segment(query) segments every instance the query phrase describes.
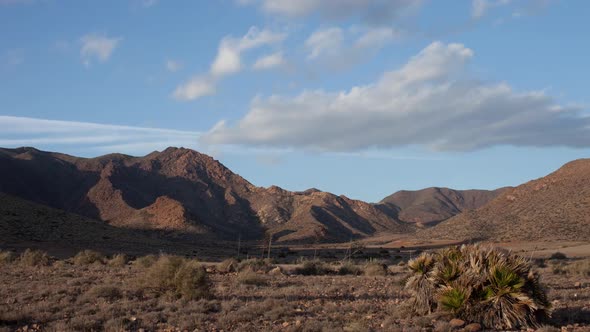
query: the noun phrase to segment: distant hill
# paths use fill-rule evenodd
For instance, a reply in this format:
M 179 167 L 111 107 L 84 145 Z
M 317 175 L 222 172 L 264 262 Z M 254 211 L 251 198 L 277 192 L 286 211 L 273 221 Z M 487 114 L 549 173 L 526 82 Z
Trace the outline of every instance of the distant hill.
M 261 239 L 265 232 L 273 233 L 274 242 L 307 242 L 324 241 L 337 242 L 364 237 L 380 232 L 409 233 L 414 231 L 414 226 L 400 221 L 386 210 L 364 202 L 315 190 L 292 192 L 276 187 L 264 188 L 256 187 L 209 156 L 189 149 L 169 148 L 161 152 L 154 152 L 143 157 L 135 157 L 119 154 L 112 154 L 94 158 L 81 158 L 58 153 L 46 152 L 31 148 L 0 149 L 0 192 L 57 209 L 105 222 L 112 226 L 123 228 L 182 232 L 232 240 L 240 237 L 245 240 Z
M 447 219 L 466 211 L 476 209 L 486 204 L 508 188 L 502 188 L 495 190 L 457 190 L 446 188 L 431 187 L 415 191 L 399 191 L 383 199 L 380 204 L 388 205 L 393 209 L 398 210 L 398 218 L 403 221 L 417 223 L 427 225 L 436 223 Z
M 432 228 L 421 231 L 418 236 L 432 238 L 444 238 L 461 240 L 472 239 L 478 239 L 499 241 L 532 240 L 549 241 L 553 240 L 586 241 L 590 238 L 590 159 L 581 159 L 569 163 L 547 176 L 528 182 L 513 189 L 507 190 L 489 203 L 479 209 L 461 214 L 439 224 Z

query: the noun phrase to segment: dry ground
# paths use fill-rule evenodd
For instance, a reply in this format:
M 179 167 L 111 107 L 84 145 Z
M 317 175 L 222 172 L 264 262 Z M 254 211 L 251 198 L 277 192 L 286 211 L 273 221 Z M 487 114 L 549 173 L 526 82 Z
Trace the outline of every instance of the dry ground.
M 275 331 L 452 331 L 447 320 L 430 317 L 406 318 L 402 303 L 408 296 L 402 286 L 406 274 L 404 265 L 391 265 L 387 276 L 323 275 L 317 276 L 289 275 L 298 266 L 284 265 L 283 273 L 277 275 L 261 272 L 248 275 L 236 273 L 222 273 L 218 264 L 206 264 L 211 282 L 211 298 L 187 301 L 165 293 L 147 291 L 142 285 L 147 269 L 134 261 L 118 267 L 105 264 L 75 265 L 71 259 L 55 261 L 49 266 L 24 266 L 18 263 L 0 265 L 0 331 L 139 331 Z M 550 325 L 571 331 L 590 331 L 590 277 L 581 266 L 580 260 L 548 260 L 540 269 L 555 310 Z M 544 331 L 558 330 L 545 326 Z

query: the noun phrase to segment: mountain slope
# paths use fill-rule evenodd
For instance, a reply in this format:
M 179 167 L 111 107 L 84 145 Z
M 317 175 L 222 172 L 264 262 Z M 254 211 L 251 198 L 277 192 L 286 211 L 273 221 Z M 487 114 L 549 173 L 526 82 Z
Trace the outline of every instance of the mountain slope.
M 420 232 L 421 237 L 447 238 L 460 240 L 473 239 L 486 239 L 500 241 L 529 240 L 568 240 L 573 241 L 590 239 L 590 159 L 581 159 L 569 163 L 545 177 L 531 181 L 503 193 L 491 202 L 477 210 L 464 213 L 445 221 L 434 227 Z
M 212 235 L 233 240 L 240 236 L 244 239 L 260 239 L 266 231 L 274 234 L 275 241 L 347 241 L 351 238 L 368 236 L 381 231 L 404 233 L 413 231 L 413 227 L 367 203 L 315 190 L 292 192 L 276 187 L 264 188 L 256 187 L 209 156 L 187 149 L 170 148 L 141 157 L 114 154 L 93 158 L 81 158 L 29 148 L 0 149 L 0 191 L 38 203 L 106 222 L 113 226 L 143 229 L 155 229 Z
M 225 253 L 234 252 L 234 248 L 224 248 L 216 245 L 216 252 L 207 252 L 205 248 L 213 246 L 213 242 L 201 237 L 194 235 L 187 239 L 176 236 L 155 236 L 154 231 L 145 231 L 114 227 L 103 222 L 94 220 L 78 215 L 55 209 L 6 194 L 0 193 L 0 249 L 11 249 L 38 248 L 59 256 L 68 256 L 83 249 L 93 249 L 108 253 L 146 254 L 163 252 L 185 254 L 194 254 L 195 243 L 199 244 L 203 256 L 216 257 Z
M 491 191 L 485 190 L 455 190 L 447 188 L 442 188 L 432 187 L 414 191 L 399 191 L 383 199 L 380 204 L 388 205 L 392 208 L 398 210 L 398 218 L 404 221 L 425 224 L 430 224 L 442 221 L 468 210 L 472 210 L 481 207 L 503 192 L 507 188 L 503 188 Z

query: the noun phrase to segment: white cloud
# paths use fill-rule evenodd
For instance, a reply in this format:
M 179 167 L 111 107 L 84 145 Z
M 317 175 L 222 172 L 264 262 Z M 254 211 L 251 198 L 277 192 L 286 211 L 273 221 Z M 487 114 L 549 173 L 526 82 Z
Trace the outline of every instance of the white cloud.
M 211 74 L 218 77 L 234 73 L 240 71 L 242 67 L 241 62 L 241 53 L 245 51 L 267 45 L 275 44 L 282 41 L 287 36 L 282 33 L 276 33 L 265 29 L 261 30 L 253 26 L 244 37 L 238 39 L 231 37 L 226 37 L 221 41 L 217 55 L 211 67 Z
M 179 71 L 183 67 L 182 63 L 179 62 L 174 60 L 167 60 L 165 64 L 166 69 L 170 72 L 175 72 Z
M 271 54 L 258 58 L 252 67 L 257 70 L 265 70 L 280 67 L 285 64 L 285 60 L 282 52 L 278 52 Z
M 201 97 L 215 94 L 216 90 L 216 82 L 214 79 L 207 76 L 197 76 L 186 82 L 176 88 L 173 94 L 174 98 L 178 100 L 193 100 L 197 99 Z
M 217 82 L 225 76 L 239 72 L 243 68 L 241 57 L 243 52 L 253 49 L 276 44 L 282 41 L 286 38 L 286 34 L 273 32 L 266 29 L 261 30 L 256 27 L 251 27 L 247 33 L 241 38 L 236 38 L 229 36 L 222 39 L 219 46 L 217 54 L 210 68 L 209 73 L 196 76 L 187 82 L 177 87 L 173 95 L 177 100 L 194 100 L 204 96 L 214 94 Z
M 295 1 L 291 0 L 262 0 L 258 1 L 247 1 L 250 3 L 257 3 L 263 11 L 272 15 L 278 15 L 297 18 L 312 15 L 317 15 L 330 20 L 343 20 L 351 18 L 358 18 L 372 24 L 377 24 L 389 22 L 397 17 L 405 14 L 420 6 L 422 2 L 421 0 L 299 0 Z
M 62 121 L 12 116 L 0 116 L 0 146 L 8 147 L 29 146 L 35 146 L 40 148 L 60 146 L 67 147 L 75 147 L 86 150 L 91 149 L 111 152 L 115 151 L 126 152 L 121 149 L 115 149 L 115 147 L 132 146 L 145 148 L 140 151 L 152 151 L 159 148 L 170 146 L 196 146 L 201 133 L 188 131 L 141 127 L 100 124 L 84 122 Z
M 322 66 L 337 69 L 344 68 L 368 58 L 372 57 L 377 51 L 401 36 L 401 33 L 389 27 L 373 27 L 371 28 L 354 26 L 348 29 L 344 29 L 337 27 L 322 28 L 315 31 L 307 38 L 304 45 L 308 53 L 307 59 L 321 62 Z
M 503 6 L 509 4 L 512 0 L 472 0 L 472 18 L 477 19 L 482 18 L 491 8 Z
M 344 38 L 343 35 L 342 29 L 335 27 L 325 28 L 317 30 L 311 34 L 305 42 L 305 46 L 309 51 L 308 59 L 313 59 L 323 55 L 334 55 L 339 53 Z
M 81 44 L 82 44 L 80 52 L 83 61 L 86 65 L 90 64 L 91 60 L 94 59 L 98 60 L 100 62 L 104 62 L 109 59 L 120 42 L 123 39 L 119 37 L 107 37 L 103 35 L 93 34 L 87 34 L 80 39 Z
M 582 117 L 580 108 L 560 105 L 543 92 L 517 92 L 505 83 L 485 83 L 469 77 L 465 67 L 474 55 L 473 51 L 460 44 L 445 44 L 435 41 L 397 70 L 384 73 L 376 83 L 336 92 L 306 91 L 294 97 L 273 96 L 253 99 L 250 111 L 234 125 L 221 121 L 202 137 L 202 142 L 209 144 L 229 144 L 327 151 L 361 151 L 374 148 L 385 149 L 411 145 L 421 145 L 437 150 L 465 151 L 499 145 L 590 147 L 590 117 Z

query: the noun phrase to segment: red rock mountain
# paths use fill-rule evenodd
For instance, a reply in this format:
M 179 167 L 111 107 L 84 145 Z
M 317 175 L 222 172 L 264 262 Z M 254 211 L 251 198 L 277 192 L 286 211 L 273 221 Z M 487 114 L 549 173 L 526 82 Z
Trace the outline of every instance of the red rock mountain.
M 209 156 L 188 149 L 171 148 L 142 157 L 114 154 L 93 158 L 80 158 L 58 153 L 40 151 L 33 148 L 0 149 L 0 192 L 8 194 L 51 207 L 105 222 L 113 226 L 138 229 L 152 229 L 214 235 L 220 238 L 235 239 L 241 235 L 243 239 L 259 239 L 266 232 L 272 233 L 275 241 L 347 241 L 351 238 L 365 237 L 380 232 L 408 233 L 413 231 L 413 226 L 399 220 L 385 209 L 360 201 L 315 190 L 292 192 L 276 187 L 264 188 L 256 187 Z
M 569 163 L 547 176 L 505 191 L 489 203 L 476 210 L 461 214 L 441 223 L 434 227 L 420 232 L 420 236 L 461 240 L 474 239 L 501 241 L 528 240 L 554 241 L 565 240 L 574 241 L 578 240 L 587 241 L 590 237 L 590 159 L 581 159 Z
M 415 191 L 399 191 L 383 199 L 380 204 L 390 205 L 390 208 L 398 211 L 398 218 L 403 221 L 429 225 L 445 220 L 466 211 L 476 209 L 484 205 L 496 197 L 507 188 L 503 188 L 491 191 L 487 190 L 456 190 L 445 188 L 433 187 Z

